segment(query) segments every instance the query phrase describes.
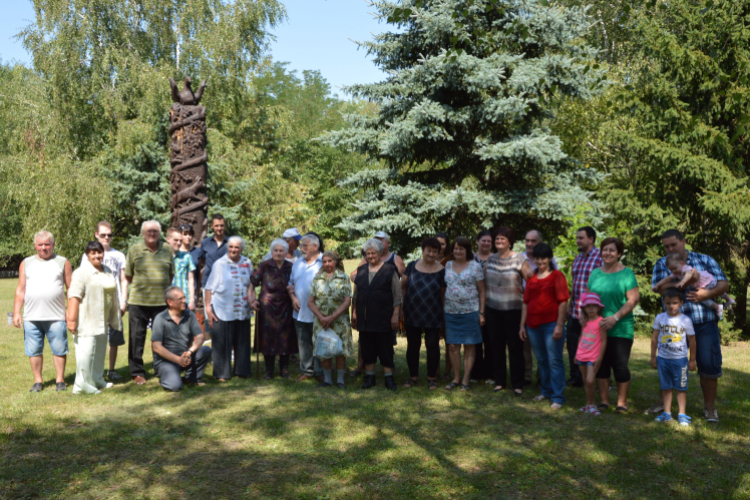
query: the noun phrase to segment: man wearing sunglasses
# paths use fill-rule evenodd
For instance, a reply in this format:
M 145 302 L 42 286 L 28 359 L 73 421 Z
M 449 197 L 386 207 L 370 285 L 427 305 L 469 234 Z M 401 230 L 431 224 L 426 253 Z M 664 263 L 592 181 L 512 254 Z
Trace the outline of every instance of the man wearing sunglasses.
M 117 287 L 117 293 L 121 314 L 125 314 L 127 307 L 128 283 L 125 277 L 125 270 L 126 260 L 125 255 L 121 252 L 112 248 L 111 243 L 113 235 L 113 231 L 111 223 L 107 221 L 101 221 L 97 223 L 95 230 L 95 237 L 102 245 L 105 251 L 103 260 L 103 264 L 111 270 L 115 279 Z M 123 332 L 108 328 L 109 354 L 109 369 L 107 373 L 107 378 L 111 381 L 121 380 L 123 377 L 115 371 L 115 367 L 118 351 L 118 347 L 125 344 Z M 90 265 L 86 254 L 84 253 L 81 259 L 81 266 L 86 265 Z

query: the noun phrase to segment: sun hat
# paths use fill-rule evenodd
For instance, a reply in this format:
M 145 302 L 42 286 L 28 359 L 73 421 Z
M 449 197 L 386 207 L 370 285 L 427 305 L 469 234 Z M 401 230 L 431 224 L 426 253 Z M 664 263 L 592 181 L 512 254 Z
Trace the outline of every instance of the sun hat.
M 604 307 L 599 296 L 595 293 L 587 292 L 582 295 L 580 303 L 580 307 L 584 307 L 584 306 L 593 304 L 599 306 L 603 308 Z
M 286 239 L 291 238 L 292 238 L 298 241 L 300 241 L 302 237 L 297 228 L 291 228 L 283 232 L 282 238 Z
M 382 238 L 387 240 L 389 239 L 389 235 L 383 231 L 378 231 L 374 236 L 374 238 Z

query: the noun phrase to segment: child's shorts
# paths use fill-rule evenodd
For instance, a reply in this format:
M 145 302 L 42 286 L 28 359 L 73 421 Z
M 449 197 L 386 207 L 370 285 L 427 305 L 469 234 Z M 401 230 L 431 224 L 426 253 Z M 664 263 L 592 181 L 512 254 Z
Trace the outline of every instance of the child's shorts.
M 688 387 L 688 358 L 672 359 L 657 357 L 657 365 L 659 376 L 661 390 L 670 390 L 674 389 L 680 391 L 687 391 Z
M 591 361 L 581 361 L 577 359 L 575 361 L 577 365 L 582 366 L 595 366 L 595 362 Z

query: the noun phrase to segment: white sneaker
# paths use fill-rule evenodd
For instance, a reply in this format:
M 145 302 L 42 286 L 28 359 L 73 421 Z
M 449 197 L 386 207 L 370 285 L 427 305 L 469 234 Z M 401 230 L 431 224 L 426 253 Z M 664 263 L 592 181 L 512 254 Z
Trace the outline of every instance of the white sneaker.
M 108 382 L 107 384 L 106 382 L 105 389 L 108 389 L 114 386 L 115 385 L 111 382 Z

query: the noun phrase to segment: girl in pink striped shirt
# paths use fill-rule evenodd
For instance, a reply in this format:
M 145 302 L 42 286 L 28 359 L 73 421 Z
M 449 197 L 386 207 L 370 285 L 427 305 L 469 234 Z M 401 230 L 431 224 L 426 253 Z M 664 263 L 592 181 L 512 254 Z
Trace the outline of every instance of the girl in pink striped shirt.
M 595 404 L 596 374 L 601 365 L 607 342 L 606 332 L 601 332 L 600 328 L 601 316 L 603 305 L 599 296 L 594 293 L 587 292 L 582 295 L 580 304 L 581 308 L 580 320 L 582 327 L 582 332 L 576 352 L 576 360 L 582 375 L 587 401 L 586 406 L 582 407 L 579 411 L 598 416 L 602 414 Z

